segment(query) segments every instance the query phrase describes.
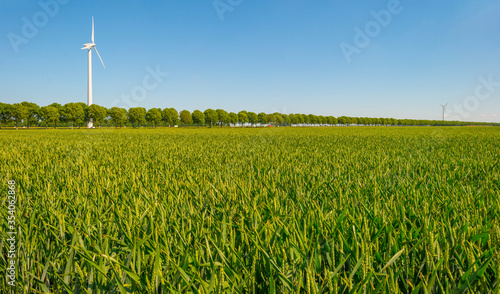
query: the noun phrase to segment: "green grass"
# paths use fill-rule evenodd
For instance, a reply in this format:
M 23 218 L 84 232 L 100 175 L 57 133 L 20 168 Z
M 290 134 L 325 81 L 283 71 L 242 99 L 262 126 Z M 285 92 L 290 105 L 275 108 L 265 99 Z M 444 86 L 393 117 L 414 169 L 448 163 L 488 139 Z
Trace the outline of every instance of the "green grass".
M 499 290 L 500 192 L 500 129 L 491 127 L 457 128 L 365 128 L 188 129 L 25 130 L 0 132 L 1 193 L 7 195 L 7 180 L 15 180 L 18 195 L 17 208 L 17 292 L 86 293 L 363 293 L 486 293 Z M 7 263 L 7 216 L 5 195 L 2 210 L 0 271 L 4 277 Z M 2 277 L 0 293 L 11 290 Z

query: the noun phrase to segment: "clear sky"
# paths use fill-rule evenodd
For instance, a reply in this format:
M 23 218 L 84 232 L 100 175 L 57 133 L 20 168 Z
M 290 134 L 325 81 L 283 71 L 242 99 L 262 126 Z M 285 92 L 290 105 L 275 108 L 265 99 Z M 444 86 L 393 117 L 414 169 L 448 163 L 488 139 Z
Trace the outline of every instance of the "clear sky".
M 449 103 L 447 119 L 500 122 L 500 4 L 498 0 L 454 1 L 406 0 L 371 1 L 349 0 L 197 0 L 112 1 L 80 0 L 1 0 L 0 8 L 0 101 L 10 103 L 30 101 L 44 106 L 51 103 L 86 102 L 87 88 L 87 52 L 80 48 L 91 39 L 91 16 L 95 18 L 95 42 L 106 66 L 102 67 L 97 55 L 93 53 L 94 103 L 108 107 L 174 107 L 179 110 L 222 108 L 228 111 L 248 110 L 257 112 L 310 113 L 319 115 L 441 119 L 441 104 Z

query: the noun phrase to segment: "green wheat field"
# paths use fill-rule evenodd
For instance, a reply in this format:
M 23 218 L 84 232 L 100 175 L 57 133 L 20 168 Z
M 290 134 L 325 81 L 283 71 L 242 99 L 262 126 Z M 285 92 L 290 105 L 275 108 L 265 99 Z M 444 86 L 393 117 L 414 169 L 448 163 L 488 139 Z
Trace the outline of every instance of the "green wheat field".
M 500 293 L 500 128 L 494 127 L 372 127 L 288 128 L 194 128 L 63 130 L 0 130 L 0 159 L 2 203 L 1 216 L 1 294 L 13 291 L 5 278 L 8 261 L 7 208 L 8 180 L 16 181 L 16 293 Z

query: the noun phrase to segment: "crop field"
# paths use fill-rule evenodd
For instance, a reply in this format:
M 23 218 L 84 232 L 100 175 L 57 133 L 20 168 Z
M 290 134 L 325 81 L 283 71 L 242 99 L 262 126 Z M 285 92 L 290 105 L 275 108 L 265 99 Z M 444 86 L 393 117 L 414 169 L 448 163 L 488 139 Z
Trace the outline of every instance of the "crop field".
M 5 277 L 8 263 L 7 205 L 8 181 L 15 181 L 16 293 L 413 293 L 500 293 L 500 129 L 495 127 L 335 127 L 331 128 L 251 128 L 44 130 L 0 130 L 0 159 L 2 203 L 1 218 L 0 293 L 11 291 Z

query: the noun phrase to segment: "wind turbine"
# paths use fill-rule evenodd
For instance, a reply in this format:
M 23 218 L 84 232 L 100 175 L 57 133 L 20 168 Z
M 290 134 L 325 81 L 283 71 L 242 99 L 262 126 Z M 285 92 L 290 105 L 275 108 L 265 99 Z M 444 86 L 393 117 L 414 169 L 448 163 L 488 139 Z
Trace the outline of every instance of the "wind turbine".
M 444 105 L 441 105 L 443 112 L 443 121 L 445 121 L 445 114 L 446 108 L 448 104 L 448 103 Z
M 105 67 L 103 61 L 95 46 L 94 39 L 94 20 L 92 16 L 92 30 L 91 43 L 86 43 L 82 49 L 87 49 L 88 51 L 88 91 L 87 104 L 88 106 L 92 105 L 92 47 L 95 50 L 105 69 Z M 88 128 L 93 128 L 93 123 L 91 118 L 88 123 Z

